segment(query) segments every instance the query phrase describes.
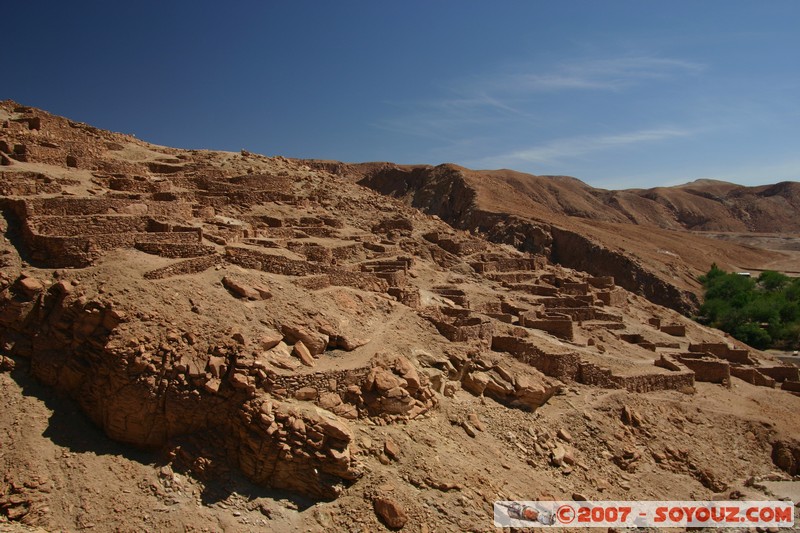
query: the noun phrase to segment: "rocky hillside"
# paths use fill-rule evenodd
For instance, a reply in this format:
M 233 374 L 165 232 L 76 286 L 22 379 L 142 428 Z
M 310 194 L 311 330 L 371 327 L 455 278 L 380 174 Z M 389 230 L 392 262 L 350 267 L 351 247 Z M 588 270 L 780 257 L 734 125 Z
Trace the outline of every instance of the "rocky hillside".
M 429 531 L 492 530 L 492 502 L 499 499 L 627 499 L 762 498 L 783 492 L 800 469 L 799 371 L 621 287 L 617 278 L 565 266 L 584 254 L 603 262 L 611 254 L 574 229 L 486 210 L 473 183 L 451 168 L 416 170 L 297 161 L 255 154 L 171 149 L 96 128 L 11 102 L 0 102 L 0 466 L 0 528 L 20 525 L 69 530 L 384 530 Z M 663 281 L 640 270 L 634 272 L 653 300 Z M 413 177 L 404 185 L 392 172 Z
M 696 277 L 706 272 L 713 262 L 733 270 L 781 261 L 781 252 L 756 249 L 684 230 L 721 228 L 736 230 L 751 228 L 766 231 L 783 223 L 784 232 L 800 224 L 794 213 L 799 201 L 798 184 L 790 183 L 750 189 L 718 182 L 702 182 L 677 188 L 642 191 L 605 191 L 594 189 L 574 178 L 533 176 L 509 171 L 474 171 L 453 165 L 430 166 L 402 166 L 386 163 L 337 166 L 331 163 L 313 163 L 343 174 L 360 176 L 359 183 L 403 200 L 408 204 L 438 216 L 457 227 L 480 234 L 493 241 L 510 244 L 520 250 L 545 255 L 553 262 L 601 276 L 611 275 L 625 288 L 643 295 L 654 302 L 685 313 L 695 310 L 701 289 Z

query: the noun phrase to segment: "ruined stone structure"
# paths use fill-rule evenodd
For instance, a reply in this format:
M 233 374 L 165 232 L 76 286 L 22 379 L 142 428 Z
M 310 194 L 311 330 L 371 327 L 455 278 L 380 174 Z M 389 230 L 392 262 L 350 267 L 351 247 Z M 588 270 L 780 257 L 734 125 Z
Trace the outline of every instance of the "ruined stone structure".
M 479 230 L 462 231 L 355 184 L 355 179 L 313 169 L 304 162 L 252 155 L 165 149 L 45 114 L 9 109 L 10 122 L 0 129 L 0 204 L 3 239 L 0 260 L 0 370 L 26 364 L 37 380 L 69 397 L 112 439 L 159 451 L 183 442 L 199 443 L 180 456 L 195 469 L 213 455 L 260 485 L 299 492 L 315 499 L 335 499 L 365 475 L 364 428 L 415 427 L 436 418 L 445 399 L 494 402 L 517 413 L 534 411 L 568 388 L 588 386 L 640 393 L 670 390 L 691 392 L 697 381 L 730 386 L 733 379 L 800 393 L 798 368 L 765 363 L 756 353 L 728 346 L 718 334 L 700 329 L 678 316 L 641 321 L 649 313 L 639 297 L 616 285 L 612 276 L 595 276 L 554 265 L 535 250 L 552 245 L 537 231 L 517 239 L 524 252 L 491 243 Z M 474 439 L 479 429 L 456 413 L 451 421 Z M 380 454 L 381 461 L 398 460 L 391 450 Z M 31 170 L 34 163 L 50 171 Z

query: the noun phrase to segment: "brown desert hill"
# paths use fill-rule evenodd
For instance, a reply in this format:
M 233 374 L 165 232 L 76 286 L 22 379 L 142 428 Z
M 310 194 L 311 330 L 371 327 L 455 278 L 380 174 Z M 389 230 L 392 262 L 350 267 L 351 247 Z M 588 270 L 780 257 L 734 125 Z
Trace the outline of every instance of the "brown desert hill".
M 605 191 L 594 189 L 575 178 L 534 176 L 511 171 L 474 171 L 449 164 L 437 166 L 402 166 L 386 163 L 350 165 L 311 162 L 336 172 L 358 177 L 360 183 L 438 216 L 454 226 L 482 235 L 495 242 L 511 244 L 521 251 L 544 254 L 554 262 L 600 276 L 611 275 L 625 288 L 644 295 L 653 302 L 687 313 L 696 309 L 701 287 L 697 279 L 715 262 L 723 268 L 734 269 L 792 262 L 787 252 L 757 248 L 686 231 L 662 204 L 646 198 L 654 193 L 665 199 L 667 192 L 649 191 Z M 792 184 L 755 188 L 765 198 L 779 196 L 774 191 L 781 190 L 794 201 Z M 668 195 L 719 205 L 695 193 L 686 192 L 688 185 Z M 699 191 L 725 188 L 702 183 L 694 187 Z M 728 194 L 732 197 L 744 188 L 735 186 Z M 798 224 L 795 217 L 787 226 Z M 751 194 L 740 193 L 743 198 L 750 198 Z M 724 221 L 718 227 L 731 227 Z
M 0 446 L 0 530 L 193 531 L 493 531 L 493 501 L 511 499 L 771 499 L 792 494 L 800 467 L 800 370 L 620 287 L 617 280 L 551 262 L 571 252 L 607 259 L 607 247 L 588 248 L 568 216 L 558 228 L 521 216 L 479 211 L 475 185 L 448 166 L 417 170 L 380 164 L 351 167 L 337 162 L 306 162 L 249 153 L 172 149 L 5 101 L 0 103 Z M 390 181 L 406 203 L 357 184 L 373 172 L 410 178 Z M 469 229 L 493 219 L 496 226 L 472 233 L 446 224 L 443 217 Z M 637 272 L 643 285 L 657 285 L 642 265 Z M 407 205 L 435 206 L 441 218 Z M 613 231 L 617 223 L 603 222 L 597 231 Z
M 488 171 L 472 171 L 452 165 L 452 167 L 472 177 L 477 186 L 485 181 L 484 194 L 498 193 L 497 182 L 506 183 L 541 208 L 557 213 L 598 221 L 631 223 L 654 226 L 664 229 L 680 229 L 694 231 L 745 231 L 766 233 L 771 232 L 800 232 L 800 183 L 788 182 L 752 187 L 742 186 L 717 180 L 703 179 L 677 186 L 613 191 L 594 188 L 575 178 L 564 176 L 537 176 L 508 170 Z M 486 201 L 503 205 L 514 204 L 509 198 L 497 197 Z

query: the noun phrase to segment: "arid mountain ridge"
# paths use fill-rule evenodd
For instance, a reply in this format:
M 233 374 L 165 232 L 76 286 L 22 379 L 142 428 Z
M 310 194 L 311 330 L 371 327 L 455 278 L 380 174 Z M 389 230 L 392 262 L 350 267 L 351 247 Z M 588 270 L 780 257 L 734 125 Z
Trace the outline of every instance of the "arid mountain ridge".
M 680 185 L 614 190 L 595 188 L 575 177 L 558 175 L 534 175 L 506 169 L 496 170 L 472 170 L 452 164 L 445 164 L 434 167 L 425 165 L 396 165 L 392 163 L 363 163 L 352 166 L 371 176 L 390 168 L 409 173 L 422 172 L 434 173 L 438 171 L 451 172 L 461 176 L 480 193 L 479 202 L 485 205 L 502 204 L 509 213 L 533 216 L 564 215 L 598 221 L 653 226 L 664 229 L 715 232 L 800 232 L 800 182 L 789 181 L 757 186 L 745 186 L 713 179 L 700 179 Z M 413 188 L 415 180 L 409 180 L 409 186 Z M 512 190 L 518 194 L 507 194 Z

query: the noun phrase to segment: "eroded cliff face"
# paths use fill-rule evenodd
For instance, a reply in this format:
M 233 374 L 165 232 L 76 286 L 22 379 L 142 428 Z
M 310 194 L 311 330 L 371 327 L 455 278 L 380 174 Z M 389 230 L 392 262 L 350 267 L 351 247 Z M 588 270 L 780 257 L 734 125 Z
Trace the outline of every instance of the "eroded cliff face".
M 455 227 L 480 233 L 493 242 L 512 245 L 520 251 L 543 255 L 553 262 L 567 267 L 585 271 L 595 276 L 613 276 L 619 285 L 656 303 L 686 314 L 696 310 L 698 303 L 697 295 L 690 291 L 680 288 L 676 284 L 653 271 L 625 251 L 610 248 L 576 231 L 562 227 L 556 222 L 547 222 L 548 215 L 545 211 L 531 212 L 529 217 L 481 209 L 478 204 L 478 191 L 465 177 L 461 169 L 452 165 L 404 167 L 387 164 L 378 166 L 350 167 L 347 172 L 360 172 L 364 174 L 359 183 L 387 195 L 393 196 L 428 213 L 436 215 Z
M 342 488 L 360 476 L 359 466 L 349 452 L 353 434 L 346 422 L 327 410 L 276 400 L 268 393 L 270 376 L 258 373 L 266 367 L 244 354 L 245 346 L 235 340 L 210 346 L 206 357 L 188 348 L 186 335 L 169 335 L 149 353 L 145 341 L 126 331 L 126 321 L 140 319 L 104 301 L 81 297 L 76 287 L 66 280 L 47 285 L 30 277 L 20 277 L 12 283 L 6 278 L 0 286 L 0 338 L 5 354 L 29 360 L 32 373 L 38 380 L 76 400 L 89 417 L 113 439 L 143 448 L 164 449 L 174 438 L 192 436 L 205 447 L 213 449 L 210 455 L 225 457 L 253 481 L 268 486 L 293 490 L 326 500 L 337 496 Z
M 697 295 L 692 292 L 680 289 L 673 284 L 649 271 L 641 262 L 626 254 L 618 251 L 613 251 L 576 232 L 551 226 L 550 230 L 553 240 L 551 255 L 552 260 L 560 264 L 568 265 L 572 268 L 594 272 L 598 276 L 613 276 L 617 283 L 659 305 L 671 308 L 683 314 L 689 314 L 697 309 L 699 303 Z

